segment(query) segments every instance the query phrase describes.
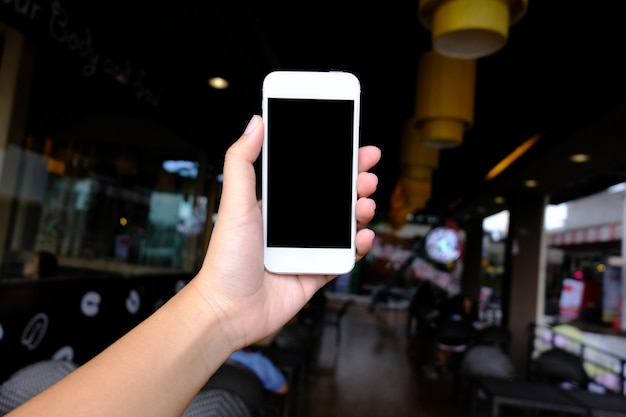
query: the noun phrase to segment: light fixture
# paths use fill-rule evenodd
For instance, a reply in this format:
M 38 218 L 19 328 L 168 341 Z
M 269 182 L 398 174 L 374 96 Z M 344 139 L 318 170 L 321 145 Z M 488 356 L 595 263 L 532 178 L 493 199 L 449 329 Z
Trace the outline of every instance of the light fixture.
M 570 155 L 570 161 L 577 163 L 584 163 L 590 160 L 590 155 L 582 153 L 577 153 L 579 154 L 574 154 Z
M 420 131 L 416 128 L 414 119 L 407 119 L 404 124 L 401 141 L 400 156 L 400 175 L 392 194 L 390 206 L 390 223 L 394 228 L 398 228 L 405 224 L 413 213 L 425 207 L 431 195 L 432 185 L 432 171 L 438 167 L 439 151 L 424 145 L 421 140 Z
M 417 120 L 411 117 L 404 122 L 401 141 L 400 164 L 402 171 L 408 173 L 413 167 L 425 167 L 433 170 L 438 167 L 439 157 L 439 150 L 425 145 L 420 131 L 417 127 Z
M 422 142 L 428 146 L 444 149 L 459 146 L 462 142 L 464 132 L 473 122 L 475 86 L 476 61 L 450 58 L 431 50 L 423 54 L 419 59 L 416 89 L 415 116 L 417 127 L 421 130 Z
M 497 196 L 494 198 L 494 202 L 497 204 L 504 204 L 505 202 L 505 198 L 501 196 Z
M 229 87 L 229 82 L 225 79 L 221 77 L 210 77 L 208 81 L 209 86 L 216 89 L 225 89 Z
M 199 163 L 195 161 L 181 160 L 167 160 L 162 162 L 162 167 L 166 172 L 179 175 L 179 176 L 187 178 L 196 178 L 198 174 Z
M 504 47 L 508 38 L 509 27 L 518 22 L 525 15 L 528 5 L 528 0 L 420 0 L 418 12 L 421 24 L 432 33 L 432 41 L 433 49 L 446 56 L 465 59 L 476 59 L 490 55 Z
M 510 166 L 517 160 L 531 149 L 538 141 L 542 136 L 542 134 L 536 134 L 530 138 L 525 141 L 520 145 L 516 148 L 508 155 L 496 164 L 487 174 L 484 179 L 485 181 L 489 181 L 496 177 L 500 174 Z
M 528 188 L 536 188 L 538 185 L 538 181 L 537 181 L 533 179 L 529 179 L 525 181 L 524 182 L 524 186 Z

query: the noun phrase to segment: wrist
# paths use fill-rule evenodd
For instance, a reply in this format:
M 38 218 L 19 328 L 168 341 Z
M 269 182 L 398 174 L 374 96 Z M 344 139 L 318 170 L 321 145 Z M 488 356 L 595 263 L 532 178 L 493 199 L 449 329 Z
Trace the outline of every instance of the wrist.
M 225 350 L 228 355 L 238 349 L 245 345 L 245 337 L 241 326 L 233 325 L 237 312 L 235 308 L 231 308 L 228 302 L 217 298 L 215 294 L 222 294 L 216 289 L 211 287 L 205 280 L 200 280 L 194 277 L 181 292 L 186 291 L 191 300 L 186 302 L 193 303 L 195 314 L 188 316 L 189 326 L 199 331 L 198 339 L 204 344 L 211 344 L 220 343 L 219 350 Z M 214 349 L 215 345 L 210 348 Z
M 177 294 L 172 307 L 176 309 L 185 309 L 183 311 L 172 314 L 183 320 L 179 324 L 196 346 L 196 350 L 206 364 L 211 373 L 215 371 L 219 365 L 224 362 L 233 351 L 237 349 L 236 340 L 228 331 L 224 323 L 226 313 L 215 306 L 205 294 L 196 281 L 192 280 Z

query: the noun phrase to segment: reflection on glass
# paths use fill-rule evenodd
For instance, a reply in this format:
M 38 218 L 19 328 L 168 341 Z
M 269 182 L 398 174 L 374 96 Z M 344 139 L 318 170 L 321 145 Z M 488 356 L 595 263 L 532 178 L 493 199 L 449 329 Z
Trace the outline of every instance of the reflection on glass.
M 132 151 L 127 153 L 123 162 L 117 161 L 116 170 L 104 161 L 90 159 L 91 166 L 78 175 L 72 175 L 72 163 L 81 163 L 80 158 L 71 158 L 69 163 L 10 145 L 6 150 L 0 150 L 0 189 L 7 228 L 3 236 L 8 243 L 2 254 L 0 275 L 3 279 L 22 276 L 22 265 L 32 252 L 44 250 L 54 253 L 59 258 L 60 274 L 83 274 L 118 273 L 123 275 L 160 272 L 191 271 L 197 267 L 201 259 L 208 208 L 208 198 L 193 191 L 200 188 L 197 177 L 198 163 L 193 163 L 197 174 L 188 176 L 189 170 L 166 172 L 160 158 L 155 157 L 153 164 L 137 150 L 133 161 Z

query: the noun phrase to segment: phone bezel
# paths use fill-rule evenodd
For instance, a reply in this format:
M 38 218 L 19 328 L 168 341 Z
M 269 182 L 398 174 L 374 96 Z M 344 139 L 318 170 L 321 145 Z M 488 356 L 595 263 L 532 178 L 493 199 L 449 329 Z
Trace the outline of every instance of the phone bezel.
M 352 149 L 352 167 L 351 226 L 351 244 L 349 248 L 304 248 L 268 247 L 267 240 L 267 188 L 267 153 L 268 123 L 266 119 L 262 157 L 262 194 L 264 257 L 265 268 L 269 271 L 282 274 L 314 274 L 337 275 L 349 272 L 353 269 L 356 258 L 355 238 L 357 225 L 355 215 L 355 209 L 357 197 L 356 180 L 358 173 L 358 154 L 360 130 L 360 105 L 361 91 L 359 79 L 353 73 L 337 71 L 275 71 L 268 74 L 263 81 L 262 98 L 262 115 L 268 115 L 268 100 L 272 98 L 333 100 L 334 99 L 345 99 L 354 101 Z

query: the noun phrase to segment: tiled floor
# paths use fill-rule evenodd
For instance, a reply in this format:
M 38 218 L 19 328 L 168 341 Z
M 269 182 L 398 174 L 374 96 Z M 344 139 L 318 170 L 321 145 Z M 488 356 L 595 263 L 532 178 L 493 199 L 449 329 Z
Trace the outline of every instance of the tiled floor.
M 429 371 L 432 358 L 431 342 L 427 339 L 407 335 L 405 310 L 379 308 L 374 312 L 368 311 L 366 303 L 357 302 L 349 309 L 342 324 L 342 338 L 339 345 L 335 344 L 335 329 L 330 327 L 325 329 L 319 353 L 309 375 L 309 395 L 301 413 L 303 417 L 372 417 L 403 416 L 450 417 L 470 415 L 468 403 L 458 391 L 454 375 L 450 373 L 435 376 Z M 331 299 L 330 304 L 338 302 Z

